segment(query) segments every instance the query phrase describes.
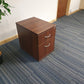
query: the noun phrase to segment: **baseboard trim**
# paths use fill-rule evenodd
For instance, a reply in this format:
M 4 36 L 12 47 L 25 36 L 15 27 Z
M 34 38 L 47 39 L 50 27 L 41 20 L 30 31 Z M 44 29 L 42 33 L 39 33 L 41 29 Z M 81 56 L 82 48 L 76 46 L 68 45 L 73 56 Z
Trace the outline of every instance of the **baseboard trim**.
M 77 10 L 67 14 L 67 16 L 71 15 L 81 10 L 82 9 L 79 9 Z
M 14 36 L 8 38 L 4 40 L 0 41 L 0 45 L 2 45 L 15 39 L 18 38 L 18 35 L 14 35 Z
M 0 41 L 0 45 L 2 45 L 11 41 L 19 37 L 17 36 L 19 35 L 15 35 L 13 36 L 8 38 L 4 40 Z M 56 21 L 56 20 L 57 19 L 54 19 L 48 22 L 52 23 Z
M 57 19 L 54 19 L 48 22 L 52 23 L 56 21 L 56 20 Z

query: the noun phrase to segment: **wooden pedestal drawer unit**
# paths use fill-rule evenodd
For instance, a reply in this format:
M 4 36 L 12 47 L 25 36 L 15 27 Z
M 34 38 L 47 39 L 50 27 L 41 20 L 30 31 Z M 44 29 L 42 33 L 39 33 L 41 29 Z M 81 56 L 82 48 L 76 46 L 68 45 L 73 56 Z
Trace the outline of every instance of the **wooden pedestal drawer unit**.
M 37 60 L 39 61 L 46 56 L 51 52 L 54 50 L 54 43 L 55 39 L 56 25 L 54 24 L 52 24 L 48 22 L 42 20 L 35 17 L 33 17 L 22 21 L 20 21 L 16 23 L 17 27 L 18 34 L 19 38 L 20 46 L 23 50 L 27 52 Z

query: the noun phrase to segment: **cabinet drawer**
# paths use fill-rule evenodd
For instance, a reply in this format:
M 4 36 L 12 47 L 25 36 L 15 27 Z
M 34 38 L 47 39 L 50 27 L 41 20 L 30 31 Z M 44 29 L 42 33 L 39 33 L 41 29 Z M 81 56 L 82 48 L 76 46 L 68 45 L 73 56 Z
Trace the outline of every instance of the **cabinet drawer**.
M 55 33 L 56 27 L 52 27 L 52 28 L 42 33 L 38 36 L 38 44 L 41 45 L 41 44 L 54 36 L 55 36 Z
M 55 37 L 53 35 L 53 37 L 49 39 L 40 46 L 39 47 L 39 60 L 40 60 L 50 53 L 50 52 L 54 50 L 54 41 Z

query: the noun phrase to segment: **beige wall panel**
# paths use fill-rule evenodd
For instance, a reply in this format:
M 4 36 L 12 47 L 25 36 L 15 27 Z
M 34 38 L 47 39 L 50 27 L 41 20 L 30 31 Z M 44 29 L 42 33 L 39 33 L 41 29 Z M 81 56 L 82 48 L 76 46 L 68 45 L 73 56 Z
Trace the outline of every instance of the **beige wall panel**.
M 84 9 L 84 0 L 81 0 L 80 5 L 80 9 Z

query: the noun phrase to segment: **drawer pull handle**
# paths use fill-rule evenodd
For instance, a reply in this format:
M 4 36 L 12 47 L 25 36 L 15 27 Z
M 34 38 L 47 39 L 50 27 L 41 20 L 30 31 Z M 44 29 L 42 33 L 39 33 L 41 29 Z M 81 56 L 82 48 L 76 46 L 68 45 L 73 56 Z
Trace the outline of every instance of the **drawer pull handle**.
M 45 36 L 45 38 L 50 38 L 51 36 L 51 34 L 47 35 L 49 36 Z
M 50 42 L 49 44 L 44 46 L 45 47 L 49 47 L 50 46 Z

